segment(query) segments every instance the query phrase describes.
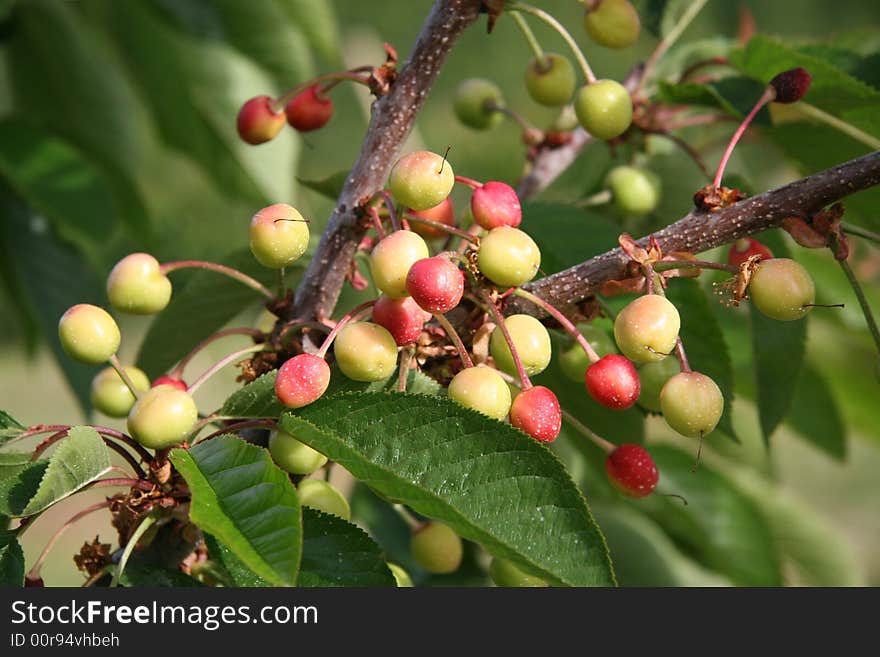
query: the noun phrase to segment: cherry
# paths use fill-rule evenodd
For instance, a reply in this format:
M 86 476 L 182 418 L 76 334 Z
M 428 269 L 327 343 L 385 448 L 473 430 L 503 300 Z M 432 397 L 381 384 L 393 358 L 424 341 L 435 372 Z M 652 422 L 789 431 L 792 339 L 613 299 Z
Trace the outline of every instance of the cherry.
M 724 404 L 723 395 L 715 382 L 709 377 L 697 372 L 682 372 L 671 377 L 663 387 L 660 394 L 660 405 L 664 418 L 669 426 L 682 435 L 689 437 L 702 437 L 714 430 L 722 415 Z
M 609 480 L 615 488 L 625 495 L 635 498 L 641 498 L 650 495 L 657 486 L 659 479 L 659 472 L 650 454 L 641 446 L 633 444 L 624 444 L 615 448 L 607 457 L 605 463 L 606 472 Z
M 633 364 L 625 357 L 615 354 L 611 354 L 603 357 L 587 369 L 585 375 L 585 385 L 590 396 L 601 405 L 614 410 L 621 410 L 631 407 L 639 397 L 641 386 L 639 376 Z
M 321 468 L 327 463 L 327 457 L 284 431 L 279 430 L 272 433 L 269 438 L 268 447 L 273 460 L 280 468 L 292 474 L 303 475 L 309 475 Z
M 411 296 L 400 299 L 394 299 L 382 294 L 376 302 L 372 310 L 372 318 L 375 323 L 383 327 L 389 331 L 399 346 L 404 346 L 416 342 L 423 330 L 424 324 L 431 318 L 431 314 L 422 309 Z
M 728 254 L 728 263 L 735 266 L 739 266 L 748 260 L 752 256 L 760 256 L 762 260 L 773 258 L 772 253 L 769 248 L 757 240 L 750 238 L 743 238 L 731 244 Z
M 633 361 L 639 363 L 659 361 L 672 352 L 675 347 L 680 327 L 680 318 L 676 307 L 663 296 L 651 294 L 637 298 L 625 307 L 617 316 L 614 323 L 614 333 L 617 344 L 623 354 Z
M 594 0 L 587 3 L 587 11 L 584 18 L 584 24 L 587 34 L 597 43 L 608 48 L 619 49 L 627 48 L 632 45 L 638 40 L 640 29 L 640 20 L 637 12 L 629 0 Z
M 181 390 L 186 391 L 188 387 L 186 383 L 183 380 L 164 375 L 153 381 L 150 387 L 154 388 L 163 385 L 169 385 Z
M 511 403 L 511 395 L 509 387 L 502 377 L 493 369 L 483 366 L 477 366 L 464 369 L 454 376 L 448 387 L 448 397 L 463 406 L 498 420 L 504 420 L 510 411 Z
M 195 403 L 189 394 L 172 386 L 163 385 L 151 389 L 144 393 L 133 406 L 128 416 L 127 424 L 129 432 L 136 441 L 145 447 L 153 449 L 162 449 L 178 445 L 188 438 L 198 419 L 198 411 Z
M 314 402 L 323 395 L 330 383 L 331 373 L 329 366 L 324 359 L 312 354 L 303 353 L 295 356 L 284 362 L 278 370 L 274 386 L 276 397 L 288 408 L 300 408 Z
M 342 493 L 328 482 L 318 479 L 304 479 L 297 485 L 297 494 L 301 505 L 332 515 L 339 517 L 345 520 L 350 520 L 351 512 L 349 503 Z
M 117 418 L 126 417 L 136 401 L 134 396 L 126 384 L 113 367 L 107 367 L 99 372 L 92 380 L 90 394 L 91 403 L 98 410 L 108 416 Z M 149 379 L 143 371 L 135 367 L 131 366 L 123 368 L 127 375 L 138 391 L 147 391 L 150 387 Z
M 418 305 L 427 312 L 443 314 L 458 306 L 464 291 L 464 274 L 456 265 L 443 256 L 436 256 L 420 260 L 411 266 L 406 279 L 406 289 Z
M 641 383 L 641 393 L 637 403 L 644 409 L 655 412 L 661 412 L 660 399 L 660 392 L 667 381 L 673 376 L 680 372 L 680 364 L 677 358 L 670 357 L 656 362 L 646 363 L 639 368 L 638 372 Z
M 411 215 L 449 226 L 455 226 L 455 216 L 454 209 L 451 198 L 447 197 L 438 205 L 428 209 L 419 211 L 411 211 Z M 426 240 L 432 240 L 446 237 L 449 234 L 438 228 L 416 222 L 411 222 L 411 230 L 418 234 Z
M 599 80 L 581 87 L 576 96 L 574 106 L 578 120 L 584 129 L 594 137 L 605 140 L 609 140 L 621 135 L 629 128 L 632 118 L 632 102 L 628 91 L 618 82 L 611 80 Z
M 308 224 L 299 211 L 287 204 L 280 203 L 263 208 L 252 217 L 249 230 L 251 251 L 259 263 L 270 268 L 279 269 L 289 266 L 303 255 L 308 247 L 310 234 Z
M 807 270 L 796 261 L 784 258 L 772 258 L 760 262 L 752 274 L 748 289 L 750 299 L 757 309 L 766 316 L 781 321 L 790 321 L 802 318 L 811 310 L 811 306 L 815 301 L 815 288 L 812 278 Z
M 460 565 L 463 557 L 463 545 L 461 539 L 449 525 L 436 521 L 432 521 L 425 524 L 413 533 L 411 539 L 411 547 L 412 555 L 417 564 L 429 572 L 435 574 L 447 574 L 456 571 Z
M 770 81 L 769 85 L 773 88 L 775 93 L 774 102 L 788 104 L 796 102 L 802 98 L 808 91 L 811 84 L 812 78 L 809 72 L 801 67 L 797 67 L 778 74 Z
M 543 57 L 533 59 L 527 68 L 524 79 L 527 90 L 532 99 L 539 104 L 552 107 L 564 105 L 569 102 L 574 92 L 576 84 L 576 77 L 574 69 L 570 61 L 561 55 L 554 53 L 545 53 Z
M 389 561 L 386 565 L 387 565 L 395 580 L 397 588 L 407 588 L 415 586 L 409 574 L 400 566 Z
M 498 86 L 487 80 L 480 78 L 470 78 L 461 82 L 456 90 L 453 101 L 453 108 L 457 117 L 465 126 L 477 130 L 486 130 L 494 127 L 502 121 L 504 114 L 491 106 L 500 106 L 504 104 L 502 92 Z
M 104 309 L 88 304 L 77 304 L 68 309 L 60 318 L 58 330 L 61 346 L 70 357 L 78 361 L 89 364 L 98 364 L 107 361 L 118 349 L 121 339 L 120 331 L 114 319 Z
M 573 381 L 583 382 L 588 368 L 591 364 L 589 357 L 580 345 L 573 341 L 569 347 L 559 355 L 559 364 L 564 374 Z M 616 345 L 609 335 L 603 330 L 588 323 L 577 324 L 577 328 L 581 334 L 600 357 L 617 353 Z
M 521 222 L 522 214 L 520 200 L 515 190 L 510 186 L 502 182 L 490 181 L 474 190 L 470 202 L 470 206 L 474 220 L 481 227 L 488 230 L 502 226 L 518 227 Z
M 172 284 L 165 274 L 161 272 L 159 262 L 151 255 L 144 253 L 135 253 L 127 256 L 118 262 L 111 271 L 107 281 L 107 292 L 110 303 L 118 311 L 141 315 L 151 315 L 163 310 L 169 302 L 172 294 Z
M 285 112 L 288 124 L 300 132 L 307 132 L 322 128 L 332 117 L 334 109 L 332 101 L 329 96 L 321 93 L 320 86 L 316 84 L 297 95 L 288 102 L 285 108 Z
M 660 182 L 656 175 L 647 170 L 630 166 L 618 166 L 611 170 L 606 179 L 606 184 L 611 192 L 614 204 L 620 212 L 627 215 L 640 216 L 647 214 L 655 210 L 660 200 Z
M 505 559 L 495 557 L 490 564 L 489 571 L 490 576 L 494 583 L 499 587 L 546 587 L 547 583 L 543 580 L 532 575 L 526 573 L 520 569 L 511 562 Z
M 389 188 L 395 199 L 402 205 L 417 211 L 429 209 L 437 205 L 447 198 L 453 187 L 455 180 L 453 170 L 449 162 L 444 157 L 428 151 L 416 151 L 399 159 L 392 168 L 389 178 Z
M 395 370 L 397 363 L 397 343 L 389 331 L 378 324 L 367 322 L 355 322 L 346 325 L 337 335 L 334 345 L 334 352 L 338 366 L 344 375 L 353 380 L 365 382 L 381 381 L 389 377 Z
M 537 386 L 521 391 L 514 399 L 509 412 L 511 424 L 529 435 L 538 441 L 547 443 L 555 440 L 561 429 L 562 418 L 560 405 L 556 396 L 550 389 L 543 386 Z
M 429 256 L 429 249 L 423 238 L 414 232 L 406 230 L 399 230 L 390 234 L 379 242 L 373 249 L 370 259 L 370 268 L 374 283 L 382 292 L 393 298 L 401 298 L 408 295 L 406 287 L 407 275 L 412 265 L 416 262 Z
M 257 145 L 271 140 L 279 133 L 285 122 L 285 116 L 283 112 L 276 111 L 273 107 L 273 101 L 269 96 L 261 95 L 250 99 L 243 104 L 237 116 L 237 128 L 240 138 L 247 143 Z
M 507 226 L 492 229 L 481 239 L 477 260 L 479 269 L 490 281 L 504 288 L 519 286 L 531 280 L 540 268 L 541 256 L 539 248 L 529 235 L 519 229 Z
M 551 358 L 551 342 L 549 333 L 542 323 L 533 317 L 525 314 L 517 314 L 505 318 L 505 324 L 526 372 L 530 376 L 537 375 L 547 367 Z M 500 328 L 496 326 L 490 339 L 490 352 L 498 368 L 513 376 L 517 375 L 516 368 L 510 348 Z

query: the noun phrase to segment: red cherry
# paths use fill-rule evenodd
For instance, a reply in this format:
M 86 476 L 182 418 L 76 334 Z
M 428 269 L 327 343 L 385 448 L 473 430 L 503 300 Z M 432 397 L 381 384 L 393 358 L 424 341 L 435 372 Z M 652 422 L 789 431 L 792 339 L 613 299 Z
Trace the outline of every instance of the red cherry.
M 459 305 L 464 290 L 464 275 L 458 267 L 445 257 L 435 256 L 419 260 L 412 265 L 407 275 L 406 284 L 406 289 L 418 305 L 427 312 L 444 314 Z
M 174 378 L 163 374 L 151 383 L 151 388 L 155 388 L 161 385 L 169 385 L 183 391 L 186 391 L 188 387 L 186 383 L 181 379 Z
M 414 216 L 450 226 L 455 225 L 455 219 L 454 208 L 451 199 L 448 197 L 439 204 L 426 210 L 418 211 L 409 211 Z M 418 234 L 425 239 L 438 239 L 449 234 L 444 231 L 437 228 L 416 222 L 412 222 L 410 227 L 412 231 Z
M 621 410 L 631 407 L 638 400 L 640 393 L 640 381 L 636 368 L 626 357 L 616 354 L 611 354 L 603 357 L 587 369 L 585 375 L 585 384 L 588 392 L 595 401 L 610 409 Z
M 659 479 L 659 472 L 650 454 L 637 444 L 623 444 L 614 449 L 606 458 L 606 472 L 612 485 L 625 495 L 636 498 L 641 498 L 651 494 L 656 487 Z
M 275 383 L 275 391 L 279 400 L 288 408 L 299 408 L 312 403 L 321 397 L 329 385 L 331 374 L 329 366 L 323 358 L 310 354 L 300 354 L 288 360 L 279 368 Z
M 775 95 L 774 102 L 786 104 L 795 102 L 799 100 L 806 94 L 810 87 L 812 80 L 811 74 L 803 68 L 799 67 L 777 74 L 768 84 L 775 90 Z
M 294 128 L 300 132 L 307 132 L 322 128 L 332 117 L 334 109 L 332 101 L 328 96 L 321 94 L 319 85 L 313 85 L 290 100 L 285 107 L 287 122 Z
M 264 95 L 252 98 L 243 104 L 237 116 L 237 128 L 240 138 L 247 143 L 255 145 L 269 141 L 275 137 L 284 125 L 284 113 L 275 111 L 272 106 L 272 99 L 268 96 Z
M 743 238 L 731 244 L 728 254 L 728 262 L 730 265 L 739 266 L 750 258 L 751 256 L 758 255 L 763 259 L 768 259 L 773 258 L 773 254 L 768 247 L 756 240 L 751 238 Z
M 494 181 L 490 181 L 474 190 L 470 203 L 475 222 L 482 227 L 488 230 L 501 226 L 517 227 L 521 223 L 522 213 L 519 198 L 514 189 L 505 183 Z
M 562 418 L 560 405 L 556 396 L 551 390 L 543 386 L 537 386 L 521 391 L 513 401 L 509 414 L 511 424 L 541 442 L 549 443 L 556 439 L 561 429 Z
M 388 330 L 394 338 L 399 347 L 414 343 L 421 334 L 425 323 L 431 318 L 431 314 L 425 311 L 410 297 L 395 299 L 382 294 L 376 302 L 372 310 L 372 317 L 374 322 Z

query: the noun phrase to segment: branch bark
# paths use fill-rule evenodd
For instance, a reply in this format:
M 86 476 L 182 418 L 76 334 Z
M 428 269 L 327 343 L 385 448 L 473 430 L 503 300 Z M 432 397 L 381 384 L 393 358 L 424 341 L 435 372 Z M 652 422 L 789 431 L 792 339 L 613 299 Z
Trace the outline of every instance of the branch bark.
M 367 230 L 357 215 L 357 207 L 383 187 L 390 168 L 398 154 L 399 149 L 411 131 L 415 118 L 435 80 L 444 61 L 460 34 L 478 18 L 481 0 L 437 0 L 423 26 L 409 59 L 388 93 L 374 102 L 370 124 L 358 158 L 345 183 L 321 240 L 299 286 L 287 318 L 318 319 L 329 316 L 335 305 L 357 247 Z
M 797 216 L 805 218 L 827 205 L 859 191 L 880 184 L 880 150 L 772 190 L 741 201 L 732 206 L 713 212 L 695 210 L 676 222 L 653 234 L 664 251 L 687 251 L 696 254 L 770 228 L 778 227 L 786 217 Z M 628 258 L 617 248 L 563 271 L 533 282 L 524 287 L 556 307 L 563 307 L 580 302 L 595 294 L 604 282 L 623 277 Z M 543 311 L 524 299 L 513 296 L 505 306 L 505 314 L 524 313 L 542 317 Z M 648 237 L 643 237 L 638 243 L 647 245 Z

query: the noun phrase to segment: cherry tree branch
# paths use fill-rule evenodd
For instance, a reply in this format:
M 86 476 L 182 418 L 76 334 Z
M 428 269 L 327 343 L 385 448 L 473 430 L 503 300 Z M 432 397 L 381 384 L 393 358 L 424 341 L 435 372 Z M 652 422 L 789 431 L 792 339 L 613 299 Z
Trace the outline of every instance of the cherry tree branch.
M 358 158 L 345 183 L 321 240 L 297 290 L 288 318 L 319 319 L 329 316 L 336 303 L 357 246 L 366 232 L 367 223 L 360 221 L 358 210 L 362 203 L 382 189 L 390 168 L 398 154 L 400 148 L 412 129 L 415 118 L 435 80 L 446 57 L 461 33 L 477 19 L 481 6 L 480 0 L 437 0 L 423 26 L 408 60 L 387 93 L 373 103 L 371 121 Z
M 674 223 L 653 234 L 664 251 L 687 251 L 695 254 L 780 225 L 787 216 L 808 217 L 825 206 L 857 192 L 880 184 L 880 150 L 739 202 L 729 207 L 712 212 L 695 210 Z M 628 258 L 618 247 L 563 271 L 530 283 L 524 287 L 556 307 L 578 303 L 596 293 L 604 282 L 624 277 Z M 524 313 L 541 316 L 544 312 L 520 297 L 511 297 L 505 307 L 505 314 Z M 644 237 L 638 242 L 646 247 L 648 238 Z

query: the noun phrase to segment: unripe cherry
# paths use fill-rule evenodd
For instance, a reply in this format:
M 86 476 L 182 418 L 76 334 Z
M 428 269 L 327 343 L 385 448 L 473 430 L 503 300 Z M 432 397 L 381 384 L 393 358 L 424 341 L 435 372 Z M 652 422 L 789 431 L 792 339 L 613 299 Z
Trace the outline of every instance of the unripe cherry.
M 423 330 L 425 323 L 431 318 L 431 314 L 422 309 L 411 296 L 400 299 L 394 299 L 382 294 L 376 302 L 372 310 L 372 318 L 375 323 L 383 327 L 389 331 L 398 345 L 403 346 L 416 342 Z
M 334 343 L 334 352 L 338 366 L 344 375 L 353 380 L 364 382 L 380 381 L 389 377 L 395 370 L 397 363 L 397 344 L 389 331 L 375 323 L 365 322 L 354 322 L 346 325 L 338 334 Z
M 659 479 L 659 472 L 650 454 L 641 446 L 633 444 L 624 444 L 615 448 L 607 457 L 605 463 L 606 473 L 613 486 L 622 493 L 630 497 L 637 498 L 645 497 L 651 494 L 657 486 Z
M 638 40 L 640 29 L 640 20 L 637 12 L 629 0 L 599 0 L 589 4 L 584 19 L 584 26 L 589 36 L 597 43 L 608 48 L 621 49 L 631 46 Z
M 68 309 L 60 318 L 58 330 L 61 346 L 70 357 L 78 361 L 89 364 L 98 364 L 107 361 L 118 349 L 121 339 L 119 328 L 112 316 L 101 308 L 88 304 L 78 304 Z
M 565 57 L 556 53 L 545 53 L 543 57 L 533 59 L 529 64 L 524 77 L 526 87 L 529 94 L 534 101 L 542 105 L 554 107 L 564 105 L 570 101 L 576 85 L 576 77 L 574 68 L 569 60 Z
M 647 294 L 636 299 L 626 306 L 617 316 L 614 323 L 614 333 L 617 344 L 623 354 L 633 361 L 639 363 L 653 362 L 664 359 L 675 348 L 680 327 L 680 317 L 676 307 L 663 296 L 652 294 Z
M 136 401 L 134 396 L 126 384 L 113 367 L 107 367 L 99 372 L 92 381 L 90 391 L 90 399 L 93 406 L 98 410 L 108 416 L 116 418 L 126 417 Z M 149 378 L 141 369 L 128 365 L 124 370 L 137 391 L 147 391 L 150 387 Z
M 428 151 L 417 151 L 400 158 L 394 165 L 389 176 L 389 187 L 393 196 L 401 205 L 418 211 L 434 207 L 447 198 L 454 185 L 455 179 L 452 167 L 444 157 Z
M 406 230 L 398 230 L 388 235 L 376 244 L 370 256 L 370 268 L 374 283 L 382 292 L 393 298 L 401 298 L 408 295 L 406 285 L 408 272 L 414 263 L 429 256 L 429 249 L 423 238 L 414 232 Z
M 261 95 L 250 99 L 243 104 L 237 117 L 237 128 L 240 138 L 249 144 L 256 145 L 269 141 L 277 135 L 285 123 L 285 113 L 274 110 L 270 96 Z
M 162 449 L 178 445 L 184 441 L 192 431 L 198 419 L 198 412 L 195 402 L 189 394 L 171 386 L 162 385 L 151 389 L 144 393 L 133 406 L 128 416 L 127 425 L 130 434 L 139 443 L 145 447 L 153 449 Z
M 531 587 L 546 587 L 547 583 L 543 580 L 534 576 L 524 572 L 508 560 L 497 557 L 494 557 L 490 565 L 489 570 L 490 577 L 498 587 L 516 587 L 520 588 Z
M 454 209 L 451 198 L 448 197 L 438 205 L 421 211 L 410 211 L 415 216 L 449 226 L 455 226 L 455 216 Z M 433 240 L 446 237 L 448 233 L 438 228 L 413 221 L 411 224 L 411 230 L 427 240 Z
M 661 412 L 660 399 L 660 393 L 663 387 L 670 378 L 681 371 L 679 359 L 670 357 L 659 361 L 643 364 L 638 371 L 641 384 L 641 391 L 638 401 L 639 406 L 650 411 Z
M 539 248 L 529 235 L 519 229 L 507 226 L 492 229 L 481 239 L 477 260 L 480 271 L 491 281 L 500 287 L 515 287 L 532 280 L 540 267 L 541 257 Z
M 170 377 L 172 376 L 162 375 L 152 382 L 150 387 L 154 388 L 163 385 L 169 385 L 185 392 L 188 388 L 187 384 L 181 379 Z
M 750 300 L 760 312 L 769 317 L 781 321 L 790 321 L 801 319 L 810 311 L 815 300 L 815 285 L 808 271 L 796 261 L 785 258 L 772 258 L 760 262 L 752 274 L 748 289 Z
M 342 493 L 328 482 L 318 479 L 304 479 L 297 485 L 297 495 L 302 506 L 311 508 L 350 521 L 351 512 L 349 503 Z
M 135 253 L 127 256 L 118 262 L 111 271 L 107 281 L 107 292 L 110 303 L 117 311 L 141 315 L 151 315 L 163 310 L 169 303 L 172 292 L 172 284 L 166 275 L 161 272 L 159 262 L 151 255 L 144 253 Z
M 592 363 L 584 350 L 576 341 L 572 341 L 571 345 L 559 355 L 559 364 L 564 374 L 570 379 L 579 383 L 584 381 L 587 370 Z M 616 345 L 607 332 L 589 323 L 581 323 L 576 326 L 578 330 L 600 358 L 607 355 L 617 353 Z
M 660 200 L 660 181 L 654 173 L 645 169 L 629 166 L 618 166 L 611 170 L 606 179 L 606 184 L 611 192 L 615 207 L 625 215 L 642 216 L 655 210 Z
M 251 251 L 259 263 L 272 269 L 280 269 L 289 266 L 303 255 L 308 247 L 310 234 L 308 224 L 299 211 L 287 204 L 280 203 L 263 208 L 252 217 L 249 229 Z
M 312 403 L 321 397 L 329 386 L 331 375 L 330 368 L 324 359 L 312 354 L 303 353 L 295 356 L 284 362 L 278 370 L 274 386 L 276 395 L 283 405 L 289 408 L 300 408 Z
M 309 475 L 321 468 L 328 462 L 327 457 L 284 431 L 278 430 L 270 435 L 268 445 L 269 451 L 273 460 L 280 468 L 292 474 L 303 475 Z
M 412 265 L 406 278 L 406 289 L 416 303 L 427 312 L 443 314 L 457 307 L 463 295 L 465 281 L 463 272 L 453 263 L 441 255 L 420 260 Z
M 300 132 L 306 132 L 320 129 L 329 121 L 333 114 L 334 109 L 332 101 L 328 95 L 320 93 L 320 85 L 315 84 L 297 95 L 289 101 L 285 107 L 285 112 L 288 124 Z
M 478 366 L 464 369 L 454 376 L 448 387 L 448 397 L 461 405 L 498 420 L 504 420 L 510 411 L 511 403 L 511 395 L 509 387 L 502 377 L 494 370 L 488 367 Z
M 630 407 L 638 400 L 641 386 L 639 376 L 633 364 L 626 358 L 617 354 L 610 354 L 602 358 L 588 368 L 585 374 L 585 382 L 586 388 L 591 397 L 601 405 L 614 410 L 622 410 Z
M 520 359 L 528 376 L 538 375 L 550 364 L 552 347 L 549 333 L 544 325 L 533 316 L 522 314 L 516 314 L 505 318 L 505 325 Z M 490 352 L 498 368 L 513 376 L 518 375 L 510 348 L 500 327 L 495 327 L 490 340 Z
M 767 246 L 752 238 L 743 238 L 732 243 L 728 252 L 728 263 L 735 266 L 739 266 L 748 260 L 751 256 L 760 256 L 762 260 L 773 258 L 773 254 Z
M 522 214 L 520 201 L 516 192 L 510 185 L 496 181 L 490 181 L 474 190 L 470 202 L 471 209 L 475 223 L 488 230 L 502 226 L 518 227 L 521 222 Z
M 502 121 L 504 117 L 503 113 L 490 107 L 492 105 L 503 106 L 504 102 L 502 93 L 499 87 L 490 81 L 479 78 L 470 78 L 461 82 L 457 88 L 453 100 L 453 106 L 456 116 L 465 126 L 477 130 L 486 130 L 492 128 Z
M 540 442 L 550 443 L 557 438 L 561 429 L 562 419 L 561 407 L 556 396 L 550 389 L 543 386 L 535 386 L 519 393 L 512 402 L 509 415 L 511 424 Z
M 630 126 L 632 119 L 632 102 L 628 91 L 618 82 L 611 80 L 599 80 L 580 88 L 576 95 L 574 106 L 578 120 L 584 129 L 594 137 L 605 140 L 610 140 L 623 134 Z
M 718 386 L 709 376 L 696 372 L 682 372 L 671 377 L 663 387 L 660 394 L 660 406 L 665 420 L 670 427 L 684 436 L 700 438 L 713 431 L 722 416 L 724 405 L 723 396 Z
M 411 538 L 411 549 L 414 560 L 428 572 L 436 574 L 446 574 L 454 572 L 460 566 L 463 555 L 463 545 L 461 540 L 454 530 L 444 523 L 433 521 L 425 524 L 414 532 Z

